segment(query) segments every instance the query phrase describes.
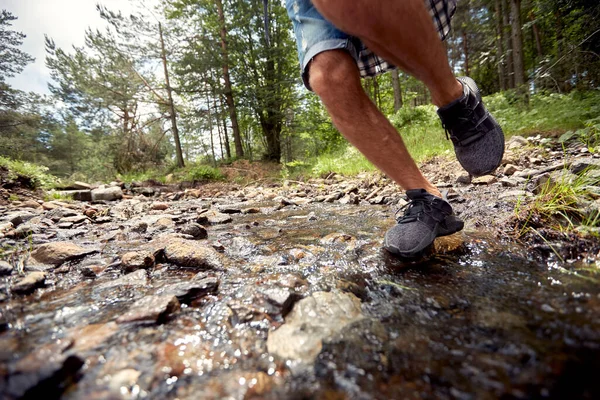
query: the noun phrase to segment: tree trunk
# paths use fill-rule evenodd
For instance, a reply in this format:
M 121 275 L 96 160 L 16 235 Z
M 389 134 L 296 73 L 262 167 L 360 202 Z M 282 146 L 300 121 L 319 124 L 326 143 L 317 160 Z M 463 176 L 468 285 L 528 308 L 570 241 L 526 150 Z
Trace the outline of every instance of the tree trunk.
M 514 75 L 513 50 L 512 42 L 511 38 L 511 34 L 505 31 L 504 40 L 505 38 L 506 64 L 506 68 L 507 78 L 506 80 L 508 88 L 515 88 Z M 502 5 L 503 19 L 503 23 L 504 29 L 510 29 L 510 10 L 507 3 L 507 0 L 501 0 Z
M 207 92 L 206 98 L 207 110 L 209 127 L 210 135 L 210 142 L 213 161 L 213 166 L 216 167 L 216 158 L 214 146 L 213 131 L 212 117 L 210 109 L 210 99 L 208 94 Z
M 223 118 L 221 119 L 223 126 L 223 131 L 224 133 L 226 150 L 228 159 L 231 159 L 231 155 L 230 144 L 228 136 L 227 123 L 226 119 L 223 115 Z M 220 101 L 221 103 L 221 107 L 224 108 L 223 101 L 222 97 Z
M 464 20 L 462 26 L 462 43 L 464 58 L 464 67 L 465 75 L 468 76 L 470 75 L 469 52 L 469 41 L 468 36 L 469 20 L 470 16 L 469 12 L 470 8 L 470 0 L 464 0 Z
M 224 156 L 226 153 L 227 159 L 231 159 L 231 154 L 228 137 L 227 136 L 227 132 L 225 120 L 223 118 L 223 125 L 222 125 L 224 137 L 225 153 L 222 153 Z M 221 118 L 221 113 L 217 111 L 218 109 L 216 99 L 216 94 L 213 90 L 214 97 L 213 98 L 213 106 L 215 110 L 216 115 L 218 116 L 217 121 L 219 136 L 221 139 L 221 125 L 219 125 Z M 220 98 L 220 102 L 222 106 L 222 102 Z
M 530 14 L 530 18 L 532 25 L 533 34 L 534 36 L 538 59 L 542 59 L 544 55 L 543 56 L 543 51 L 541 41 L 541 37 L 538 26 L 537 25 L 535 21 L 535 16 L 533 12 L 533 10 Z
M 521 90 L 525 90 L 524 86 L 525 84 L 525 78 L 523 54 L 523 44 L 520 13 L 521 0 L 511 0 L 511 23 L 512 39 L 513 51 L 514 73 L 514 79 L 515 87 Z
M 495 0 L 496 31 L 496 40 L 498 63 L 499 86 L 502 91 L 507 90 L 506 73 L 506 67 L 504 57 L 504 51 L 503 47 L 504 39 L 504 29 L 502 16 L 502 12 L 500 0 Z
M 220 27 L 221 45 L 223 61 L 223 76 L 225 87 L 225 95 L 231 120 L 235 146 L 236 152 L 236 157 L 241 158 L 245 155 L 244 154 L 238 123 L 232 87 L 230 79 L 227 43 L 227 30 L 224 16 L 222 0 L 216 0 L 215 3 L 216 4 L 219 18 Z
M 398 112 L 402 106 L 403 104 L 402 94 L 399 76 L 399 72 L 397 68 L 391 71 L 392 77 L 392 82 L 394 97 L 394 112 Z
M 181 146 L 177 124 L 177 119 L 176 112 L 172 95 L 172 89 L 170 85 L 169 75 L 167 65 L 167 61 L 163 35 L 162 26 L 160 22 L 158 23 L 161 48 L 161 56 L 163 65 L 166 87 L 168 99 L 168 103 L 171 123 L 171 127 L 174 138 L 176 151 L 176 156 L 177 166 L 181 168 L 185 167 Z

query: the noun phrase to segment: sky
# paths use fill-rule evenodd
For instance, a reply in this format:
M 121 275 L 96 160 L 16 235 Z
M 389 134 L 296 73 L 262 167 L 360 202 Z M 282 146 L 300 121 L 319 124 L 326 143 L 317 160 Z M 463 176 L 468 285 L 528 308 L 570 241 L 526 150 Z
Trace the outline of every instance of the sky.
M 18 18 L 9 29 L 21 32 L 26 35 L 21 49 L 36 58 L 35 62 L 28 65 L 21 74 L 13 78 L 9 78 L 8 82 L 17 89 L 45 94 L 49 93 L 47 85 L 51 75 L 45 65 L 45 58 L 44 35 L 47 35 L 54 40 L 57 46 L 69 52 L 73 45 L 79 46 L 83 45 L 85 31 L 88 27 L 97 28 L 102 28 L 107 25 L 100 17 L 95 4 L 100 3 L 111 10 L 119 10 L 127 14 L 134 8 L 128 0 L 0 0 L 0 8 L 8 10 Z M 154 0 L 144 0 L 150 4 Z

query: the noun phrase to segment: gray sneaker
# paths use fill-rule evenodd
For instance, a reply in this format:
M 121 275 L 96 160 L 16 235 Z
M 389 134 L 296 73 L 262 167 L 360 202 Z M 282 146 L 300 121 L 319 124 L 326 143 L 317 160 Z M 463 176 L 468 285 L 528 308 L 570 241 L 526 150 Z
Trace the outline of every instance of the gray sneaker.
M 466 171 L 475 176 L 485 175 L 494 171 L 501 163 L 504 152 L 504 135 L 501 128 L 484 106 L 479 90 L 473 80 L 468 77 L 458 77 L 458 81 L 462 84 L 464 89 L 462 97 L 439 109 L 438 113 L 446 133 L 453 142 L 457 159 Z
M 398 224 L 391 228 L 385 235 L 384 248 L 395 255 L 405 258 L 415 258 L 423 254 L 433 242 L 436 237 L 449 235 L 463 229 L 464 223 L 453 214 L 453 210 L 449 203 L 442 199 L 429 193 L 423 189 L 413 189 L 406 192 L 409 202 L 405 207 L 404 215 L 397 219 Z

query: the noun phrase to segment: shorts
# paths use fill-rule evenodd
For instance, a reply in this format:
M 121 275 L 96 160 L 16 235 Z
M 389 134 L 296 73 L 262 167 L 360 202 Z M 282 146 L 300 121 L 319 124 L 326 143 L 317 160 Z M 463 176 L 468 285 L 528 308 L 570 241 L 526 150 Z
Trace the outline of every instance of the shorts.
M 304 83 L 307 88 L 311 89 L 308 83 L 307 66 L 316 55 L 324 51 L 340 49 L 345 50 L 356 60 L 362 77 L 374 76 L 395 68 L 395 66 L 382 59 L 370 50 L 357 38 L 340 31 L 332 24 L 321 16 L 310 0 L 286 0 L 286 6 L 289 17 L 292 21 L 297 43 L 299 59 Z M 456 0 L 424 0 L 442 41 L 445 39 L 450 30 L 450 23 L 456 8 Z

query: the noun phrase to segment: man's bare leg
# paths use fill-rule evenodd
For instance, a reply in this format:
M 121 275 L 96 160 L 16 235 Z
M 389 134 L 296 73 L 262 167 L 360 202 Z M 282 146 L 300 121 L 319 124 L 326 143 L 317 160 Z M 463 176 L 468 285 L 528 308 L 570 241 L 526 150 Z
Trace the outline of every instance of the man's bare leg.
M 463 92 L 462 86 L 456 79 L 450 68 L 445 50 L 439 38 L 423 0 L 312 0 L 315 6 L 323 16 L 341 30 L 358 37 L 374 52 L 425 83 L 431 93 L 433 103 L 439 107 L 447 104 L 460 97 Z
M 309 65 L 309 82 L 314 91 L 321 99 L 332 118 L 333 122 L 346 139 L 350 142 L 371 162 L 397 183 L 405 190 L 422 188 L 437 196 L 441 196 L 440 192 L 424 177 L 413 160 L 405 146 L 400 135 L 383 114 L 379 111 L 366 94 L 361 86 L 359 72 L 355 61 L 346 51 L 338 50 L 333 50 L 318 54 Z

